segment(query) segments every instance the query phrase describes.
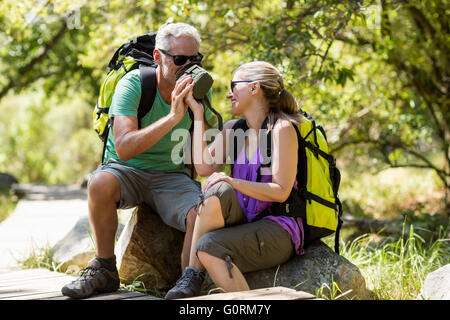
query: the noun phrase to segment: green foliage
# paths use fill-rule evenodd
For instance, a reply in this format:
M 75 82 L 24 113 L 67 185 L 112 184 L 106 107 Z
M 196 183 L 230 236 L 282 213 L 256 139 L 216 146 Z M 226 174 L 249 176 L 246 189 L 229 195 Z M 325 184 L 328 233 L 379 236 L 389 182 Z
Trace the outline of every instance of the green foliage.
M 26 259 L 19 261 L 23 269 L 42 268 L 48 269 L 55 272 L 61 272 L 62 263 L 60 263 L 53 258 L 53 252 L 50 246 L 47 246 L 39 248 L 35 248 Z
M 6 219 L 15 208 L 19 199 L 16 196 L 12 195 L 11 191 L 8 189 L 1 189 L 0 187 L 0 223 Z
M 405 237 L 401 237 L 397 240 L 384 239 L 384 241 L 375 242 L 370 240 L 372 236 L 368 235 L 364 235 L 348 244 L 343 244 L 341 254 L 358 266 L 366 280 L 367 287 L 375 294 L 375 298 L 381 300 L 415 300 L 420 292 L 427 274 L 449 263 L 450 263 L 450 243 L 445 234 L 441 234 L 438 239 L 430 242 L 426 242 L 416 233 L 413 224 L 408 228 L 404 225 L 404 231 Z
M 352 292 L 349 290 L 343 293 L 342 292 L 337 283 L 332 280 L 331 285 L 326 284 L 326 283 L 322 284 L 322 286 L 316 290 L 315 295 L 318 298 L 328 300 L 333 300 L 346 299 L 345 296 Z
M 56 98 L 46 98 L 39 92 L 26 98 L 13 96 L 5 99 L 1 105 L 5 117 L 0 120 L 0 134 L 5 141 L 0 146 L 0 171 L 12 172 L 19 178 L 19 182 L 60 183 L 75 183 L 99 164 L 101 149 L 98 139 L 90 130 L 91 109 L 82 100 L 77 99 L 61 104 Z

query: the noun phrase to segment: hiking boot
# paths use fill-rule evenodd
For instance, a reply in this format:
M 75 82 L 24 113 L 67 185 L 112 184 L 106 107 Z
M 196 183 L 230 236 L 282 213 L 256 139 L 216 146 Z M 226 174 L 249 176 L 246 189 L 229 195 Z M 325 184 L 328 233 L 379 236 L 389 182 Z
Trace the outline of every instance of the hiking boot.
M 120 285 L 120 281 L 117 269 L 114 266 L 114 270 L 110 270 L 103 266 L 99 259 L 96 257 L 89 263 L 88 267 L 83 270 L 81 276 L 77 279 L 66 285 L 61 290 L 62 294 L 71 298 L 79 299 L 86 298 L 95 294 L 102 293 L 113 292 L 118 290 Z
M 204 280 L 205 276 L 204 272 L 191 267 L 186 267 L 181 278 L 177 281 L 175 286 L 166 293 L 165 299 L 175 299 L 186 298 L 200 295 L 201 287 Z

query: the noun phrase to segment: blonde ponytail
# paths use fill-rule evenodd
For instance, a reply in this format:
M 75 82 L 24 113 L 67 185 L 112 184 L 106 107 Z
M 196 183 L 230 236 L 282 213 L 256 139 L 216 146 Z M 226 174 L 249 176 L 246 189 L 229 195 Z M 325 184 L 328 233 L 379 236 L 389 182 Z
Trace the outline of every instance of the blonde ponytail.
M 283 79 L 278 69 L 269 63 L 262 61 L 257 61 L 243 64 L 236 70 L 245 74 L 247 78 L 259 82 L 265 98 L 269 106 L 269 121 L 268 128 L 271 129 L 278 118 L 286 119 L 296 124 L 300 122 L 299 107 L 295 98 L 288 90 L 284 88 Z

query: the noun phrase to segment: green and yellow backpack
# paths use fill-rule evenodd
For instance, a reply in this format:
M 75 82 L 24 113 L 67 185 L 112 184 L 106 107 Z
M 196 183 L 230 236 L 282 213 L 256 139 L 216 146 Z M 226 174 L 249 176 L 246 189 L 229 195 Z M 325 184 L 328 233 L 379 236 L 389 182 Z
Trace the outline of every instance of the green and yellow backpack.
M 153 56 L 153 51 L 155 47 L 155 41 L 156 33 L 149 33 L 137 37 L 119 47 L 114 54 L 108 65 L 109 71 L 101 84 L 98 100 L 93 112 L 93 127 L 104 144 L 102 155 L 102 164 L 105 151 L 108 134 L 113 122 L 109 115 L 109 111 L 116 85 L 123 76 L 132 70 L 139 69 L 140 72 L 142 92 L 138 111 L 138 120 L 139 128 L 141 128 L 141 120 L 150 110 L 153 104 L 156 94 L 157 87 L 156 76 L 156 69 L 157 65 L 154 61 Z
M 296 178 L 297 184 L 286 201 L 282 203 L 274 202 L 271 206 L 260 213 L 254 220 L 260 219 L 266 216 L 280 216 L 301 217 L 304 225 L 304 240 L 306 245 L 318 239 L 335 233 L 335 252 L 339 254 L 339 234 L 342 223 L 342 207 L 338 195 L 341 176 L 334 157 L 329 153 L 328 144 L 325 132 L 321 126 L 316 124 L 315 120 L 304 111 L 300 111 L 303 121 L 295 127 L 299 144 L 298 153 L 297 174 Z M 259 169 L 260 171 L 271 166 L 271 131 L 269 131 L 265 139 L 267 146 L 267 152 L 262 156 L 267 157 Z M 245 119 L 240 119 L 233 127 L 234 131 L 241 129 L 245 132 L 248 128 Z M 262 128 L 267 128 L 267 117 L 263 124 Z M 238 154 L 238 150 L 234 148 L 234 155 Z M 261 174 L 259 172 L 257 181 L 260 181 Z M 235 148 L 237 144 L 235 136 L 234 142 Z M 260 141 L 265 138 L 261 137 Z

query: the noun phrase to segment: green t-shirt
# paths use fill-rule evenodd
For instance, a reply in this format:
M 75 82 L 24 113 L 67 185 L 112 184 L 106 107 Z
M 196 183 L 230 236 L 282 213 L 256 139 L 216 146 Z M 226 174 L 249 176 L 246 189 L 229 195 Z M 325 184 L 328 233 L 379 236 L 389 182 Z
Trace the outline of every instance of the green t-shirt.
M 109 132 L 105 154 L 105 162 L 111 159 L 118 161 L 139 169 L 148 170 L 166 171 L 182 169 L 184 167 L 183 156 L 183 147 L 188 141 L 188 131 L 192 122 L 188 112 L 187 111 L 181 121 L 168 133 L 159 140 L 155 145 L 125 162 L 120 160 L 115 152 L 113 131 L 112 128 Z M 141 95 L 141 83 L 139 70 L 133 70 L 127 74 L 117 83 L 110 107 L 109 114 L 109 118 L 119 115 L 133 116 L 137 117 L 137 111 L 139 106 Z M 157 90 L 154 102 L 152 108 L 142 119 L 142 129 L 170 113 L 171 106 L 164 102 L 158 90 Z M 205 112 L 205 118 L 209 121 L 213 114 L 208 108 Z M 211 99 L 211 90 L 207 95 Z M 176 130 L 178 129 L 187 129 L 185 130 Z

